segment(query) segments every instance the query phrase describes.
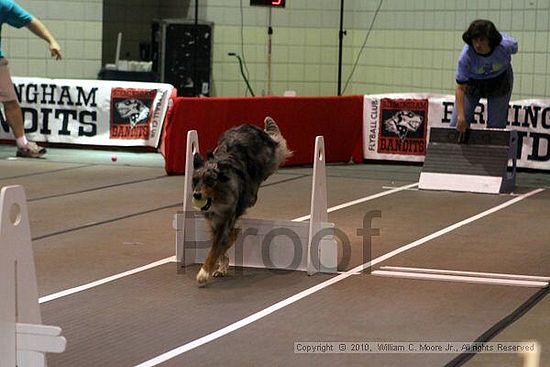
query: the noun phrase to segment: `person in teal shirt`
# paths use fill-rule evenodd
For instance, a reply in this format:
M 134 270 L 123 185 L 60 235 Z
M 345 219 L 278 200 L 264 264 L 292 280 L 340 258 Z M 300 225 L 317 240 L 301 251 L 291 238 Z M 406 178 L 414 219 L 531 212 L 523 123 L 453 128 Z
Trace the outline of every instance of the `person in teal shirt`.
M 35 143 L 27 140 L 24 129 L 24 123 L 23 116 L 11 78 L 8 67 L 8 61 L 5 56 L 1 47 L 1 37 L 0 39 L 0 101 L 4 106 L 5 117 L 13 132 L 16 140 L 17 148 L 16 156 L 25 157 L 38 158 L 46 153 L 46 149 L 39 146 Z M 43 23 L 37 18 L 33 16 L 12 0 L 0 0 L 0 28 L 5 24 L 18 28 L 26 27 L 33 33 L 48 43 L 51 56 L 58 60 L 62 59 L 61 49 L 58 43 Z

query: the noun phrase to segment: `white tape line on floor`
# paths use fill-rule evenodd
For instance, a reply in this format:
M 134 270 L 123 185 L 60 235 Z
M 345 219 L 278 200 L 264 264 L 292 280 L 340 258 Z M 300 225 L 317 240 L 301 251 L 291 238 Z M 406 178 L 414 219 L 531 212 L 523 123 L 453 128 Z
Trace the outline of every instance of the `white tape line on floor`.
M 44 303 L 60 298 L 80 292 L 117 280 L 122 278 L 128 276 L 166 264 L 171 262 L 175 262 L 175 255 L 146 265 L 141 267 L 137 268 L 124 272 L 105 278 L 89 283 L 76 287 L 65 290 L 42 297 L 39 298 L 39 302 L 40 304 Z
M 167 263 L 176 261 L 175 256 L 172 256 L 141 267 L 124 272 L 83 285 L 44 296 L 39 299 L 39 303 L 44 303 L 96 287 L 122 278 L 128 276 L 159 266 L 163 265 Z M 396 193 L 418 185 L 418 183 L 414 183 L 391 190 L 383 192 L 345 203 L 328 209 L 328 213 L 334 211 L 381 197 Z M 291 220 L 297 222 L 308 220 L 310 216 L 308 215 Z
M 414 187 L 418 186 L 418 182 L 416 183 L 410 184 L 395 188 L 365 197 L 338 205 L 328 208 L 327 211 L 329 213 L 349 207 L 359 204 L 382 197 L 403 191 L 408 190 Z M 301 217 L 291 220 L 298 222 L 308 220 L 310 219 L 310 214 L 305 216 Z

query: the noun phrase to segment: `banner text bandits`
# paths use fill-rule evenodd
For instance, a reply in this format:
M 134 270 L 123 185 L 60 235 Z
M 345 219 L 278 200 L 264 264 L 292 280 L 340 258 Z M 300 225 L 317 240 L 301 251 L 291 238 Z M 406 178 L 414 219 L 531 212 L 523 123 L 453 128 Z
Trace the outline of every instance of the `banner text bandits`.
M 508 126 L 511 130 L 515 127 L 528 128 L 538 128 L 540 122 L 540 127 L 550 132 L 550 107 L 545 107 L 533 105 L 518 105 L 514 104 L 509 106 L 509 111 Z M 522 150 L 523 148 L 524 138 L 530 138 L 532 141 L 531 145 L 532 147 L 530 154 L 527 156 L 527 160 L 545 162 L 550 160 L 550 134 L 532 131 L 523 131 L 518 128 L 518 154 L 517 158 L 521 159 Z M 450 123 L 450 120 L 454 106 L 454 102 L 447 102 L 443 101 L 443 110 L 442 123 Z M 484 114 L 485 106 L 479 103 L 476 108 L 474 124 L 486 124 Z M 520 118 L 523 114 L 523 119 Z
M 72 119 L 80 123 L 76 135 L 89 137 L 97 135 L 97 111 L 93 110 L 97 107 L 96 100 L 96 93 L 99 88 L 93 87 L 86 90 L 79 86 L 74 87 L 51 84 L 23 84 L 14 85 L 19 100 L 22 106 L 22 110 L 25 121 L 31 121 L 31 127 L 26 124 L 25 133 L 31 133 L 38 132 L 44 135 L 52 135 L 50 123 L 52 119 L 61 122 L 57 135 L 63 135 L 70 136 L 72 132 L 68 129 Z M 2 128 L 5 132 L 9 132 L 9 127 L 3 116 L 0 113 L 0 120 Z M 31 105 L 39 104 L 52 106 L 52 108 L 47 108 L 43 107 L 39 109 L 25 106 L 26 104 Z M 88 107 L 86 110 L 81 107 Z

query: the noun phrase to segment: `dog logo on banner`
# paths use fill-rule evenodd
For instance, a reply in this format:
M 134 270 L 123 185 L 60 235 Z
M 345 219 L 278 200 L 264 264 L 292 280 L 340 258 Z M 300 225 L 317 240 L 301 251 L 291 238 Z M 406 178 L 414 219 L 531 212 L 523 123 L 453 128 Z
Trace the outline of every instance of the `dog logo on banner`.
M 149 139 L 150 123 L 152 116 L 151 112 L 153 104 L 157 91 L 156 89 L 141 89 L 113 88 L 111 92 L 111 111 L 110 138 L 115 139 Z
M 429 103 L 427 99 L 395 99 L 383 98 L 380 104 L 380 124 L 378 142 L 378 152 L 388 154 L 421 155 L 425 155 L 428 120 L 428 109 Z
M 416 113 L 411 111 L 398 111 L 390 118 L 384 121 L 384 130 L 388 132 L 393 133 L 399 137 L 403 141 L 407 136 L 409 132 L 413 133 L 417 131 L 420 126 L 421 126 L 423 121 L 423 117 Z
M 115 103 L 116 110 L 121 117 L 129 120 L 131 127 L 134 128 L 138 123 L 142 122 L 146 122 L 149 117 L 150 110 L 141 100 L 133 99 L 126 99 L 122 101 Z

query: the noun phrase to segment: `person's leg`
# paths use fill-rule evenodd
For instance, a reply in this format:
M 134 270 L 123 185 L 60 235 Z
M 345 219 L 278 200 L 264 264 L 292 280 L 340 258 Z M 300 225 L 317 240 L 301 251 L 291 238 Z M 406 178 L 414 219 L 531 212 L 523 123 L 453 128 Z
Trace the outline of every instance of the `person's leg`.
M 46 149 L 37 145 L 36 143 L 27 141 L 24 130 L 24 124 L 23 115 L 19 104 L 17 100 L 3 101 L 6 120 L 12 129 L 16 139 L 17 151 L 16 156 L 23 157 L 38 158 L 46 153 Z
M 501 96 L 497 96 L 488 98 L 487 103 L 487 118 L 488 116 L 487 127 L 490 128 L 499 128 L 503 129 L 506 128 L 508 121 L 508 116 L 509 104 L 511 97 L 513 86 L 513 73 L 511 69 L 510 69 L 507 74 L 509 86 L 509 90 L 507 94 Z
M 509 102 L 511 97 L 511 93 L 504 96 L 494 97 L 490 97 L 487 102 L 488 108 L 488 115 L 487 128 L 499 128 L 504 129 L 507 125 Z
M 41 156 L 46 153 L 46 149 L 37 145 L 36 143 L 27 141 L 24 129 L 24 121 L 22 112 L 11 78 L 8 67 L 8 61 L 4 58 L 0 58 L 0 101 L 3 105 L 6 119 L 14 134 L 17 146 L 17 156 L 26 157 L 31 157 L 36 158 Z
M 508 121 L 508 116 L 509 104 L 511 97 L 512 92 L 511 91 L 507 94 L 502 96 L 492 97 L 488 98 L 487 103 L 488 115 L 487 128 L 499 128 L 503 129 L 506 128 Z
M 25 136 L 23 120 L 21 111 L 13 85 L 8 67 L 8 61 L 4 58 L 0 58 L 0 100 L 3 104 L 7 122 L 11 128 L 16 139 L 20 140 Z
M 22 112 L 19 104 L 17 100 L 13 100 L 11 101 L 4 101 L 3 103 L 4 107 L 5 115 L 7 122 L 10 126 L 16 139 L 18 139 L 25 136 L 24 128 L 24 124 Z
M 477 93 L 473 94 L 465 93 L 464 98 L 464 109 L 466 122 L 468 123 L 468 126 L 473 122 L 475 109 L 481 97 Z M 456 127 L 457 121 L 457 113 L 456 102 L 452 114 L 451 118 L 450 127 Z

